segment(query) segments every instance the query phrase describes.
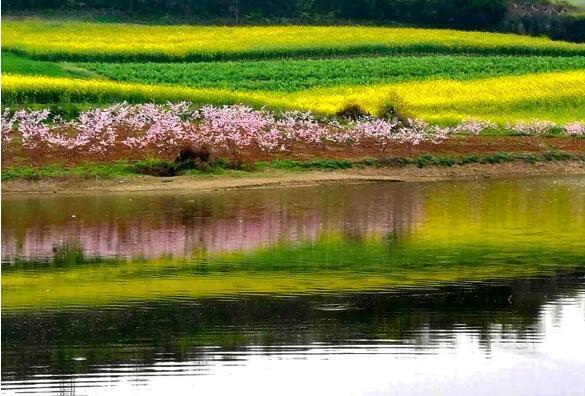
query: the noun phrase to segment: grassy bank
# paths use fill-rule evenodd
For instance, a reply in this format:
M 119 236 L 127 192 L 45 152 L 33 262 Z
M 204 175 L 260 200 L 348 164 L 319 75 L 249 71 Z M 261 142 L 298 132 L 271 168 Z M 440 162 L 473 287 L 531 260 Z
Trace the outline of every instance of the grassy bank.
M 4 167 L 1 174 L 2 180 L 27 180 L 68 179 L 74 180 L 113 179 L 123 177 L 135 177 L 141 175 L 147 175 L 165 177 L 182 175 L 193 176 L 236 176 L 257 175 L 267 170 L 280 170 L 292 172 L 298 172 L 314 170 L 329 171 L 352 169 L 377 168 L 415 166 L 419 168 L 432 167 L 449 167 L 476 164 L 497 164 L 518 162 L 533 164 L 555 161 L 585 161 L 585 154 L 574 154 L 561 151 L 552 151 L 543 153 L 499 153 L 487 155 L 455 155 L 435 156 L 426 154 L 411 158 L 403 157 L 369 158 L 352 160 L 340 159 L 314 159 L 305 161 L 293 160 L 284 160 L 262 161 L 246 163 L 217 159 L 207 164 L 200 165 L 179 163 L 171 161 L 157 159 L 136 161 L 118 161 L 110 163 L 88 163 L 71 166 L 56 164 L 37 167 L 27 166 Z

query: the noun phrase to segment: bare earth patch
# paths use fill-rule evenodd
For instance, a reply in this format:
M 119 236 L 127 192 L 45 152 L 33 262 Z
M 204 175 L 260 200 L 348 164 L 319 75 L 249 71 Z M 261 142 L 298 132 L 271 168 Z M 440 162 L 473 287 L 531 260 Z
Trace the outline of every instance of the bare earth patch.
M 423 143 L 410 149 L 403 145 L 389 148 L 384 154 L 379 148 L 359 145 L 355 147 L 350 147 L 343 145 L 329 144 L 323 149 L 308 145 L 298 145 L 290 152 L 263 153 L 252 150 L 239 153 L 239 158 L 247 162 L 265 161 L 287 159 L 304 161 L 317 158 L 322 159 L 346 159 L 351 160 L 363 158 L 394 157 L 414 157 L 424 154 L 439 156 L 444 155 L 487 155 L 501 152 L 510 153 L 542 153 L 553 150 L 558 150 L 570 153 L 585 153 L 585 139 L 578 139 L 562 137 L 485 136 L 457 136 L 449 139 L 439 144 Z M 68 152 L 51 152 L 44 150 L 39 150 L 35 152 L 25 152 L 21 149 L 10 150 L 3 146 L 2 155 L 2 167 L 29 165 L 40 166 L 54 164 L 74 165 L 86 162 L 101 162 L 106 163 L 119 160 L 138 160 L 151 157 L 172 160 L 179 153 L 174 151 L 164 154 L 126 148 L 121 146 L 104 156 L 93 155 L 89 153 L 72 155 Z M 226 153 L 213 153 L 224 157 Z

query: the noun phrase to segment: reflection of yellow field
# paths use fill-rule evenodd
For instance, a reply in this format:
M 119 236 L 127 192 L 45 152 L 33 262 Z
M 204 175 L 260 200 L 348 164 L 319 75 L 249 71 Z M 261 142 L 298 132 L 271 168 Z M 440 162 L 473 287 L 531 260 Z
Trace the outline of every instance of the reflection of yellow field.
M 137 102 L 153 100 L 164 101 L 188 100 L 202 104 L 246 103 L 258 107 L 265 106 L 276 109 L 301 109 L 327 115 L 333 114 L 348 103 L 358 103 L 374 114 L 389 97 L 398 97 L 403 103 L 405 110 L 419 118 L 438 123 L 452 123 L 468 117 L 476 117 L 502 123 L 519 119 L 548 119 L 559 123 L 577 120 L 585 120 L 585 71 L 549 73 L 468 81 L 441 80 L 360 87 L 345 87 L 323 88 L 291 93 L 277 92 L 249 92 L 214 89 L 197 89 L 171 86 L 131 84 L 106 81 L 12 75 L 3 76 L 2 84 L 3 94 L 8 101 L 47 103 L 58 101 L 64 98 L 73 102 L 97 103 L 127 100 Z
M 479 281 L 489 279 L 503 279 L 544 273 L 545 268 L 534 266 L 511 266 L 502 268 L 498 266 L 474 266 L 446 269 L 431 269 L 423 271 L 403 271 L 386 274 L 372 274 L 341 271 L 306 273 L 268 272 L 264 273 L 234 272 L 205 275 L 194 275 L 183 273 L 179 276 L 143 277 L 124 276 L 125 264 L 104 272 L 104 268 L 89 268 L 41 274 L 14 273 L 2 275 L 2 309 L 6 312 L 18 310 L 36 310 L 115 305 L 124 302 L 188 298 L 227 297 L 239 295 L 276 295 L 281 296 L 313 293 L 360 292 L 441 285 L 459 281 Z
M 424 197 L 424 210 L 421 216 L 425 219 L 424 226 L 415 231 L 416 242 L 428 246 L 484 246 L 508 248 L 525 251 L 537 248 L 546 251 L 585 252 L 585 209 L 582 177 L 574 179 L 560 179 L 546 183 L 536 183 L 529 188 L 521 187 L 513 182 L 503 180 L 485 185 L 472 183 L 454 188 L 451 183 L 436 184 Z
M 265 57 L 278 56 L 293 56 L 300 51 L 308 50 L 315 54 L 328 55 L 332 53 L 380 51 L 441 52 L 481 52 L 521 54 L 531 53 L 537 55 L 546 51 L 550 54 L 585 54 L 585 45 L 510 34 L 407 28 L 361 27 L 320 27 L 298 26 L 238 27 L 166 26 L 45 21 L 40 20 L 8 20 L 2 22 L 2 49 L 19 50 L 31 55 L 60 56 L 85 56 L 90 59 L 119 58 L 131 56 L 138 60 L 172 59 L 179 60 L 187 56 L 214 57 L 229 57 L 233 53 L 245 58 L 247 54 L 260 54 Z

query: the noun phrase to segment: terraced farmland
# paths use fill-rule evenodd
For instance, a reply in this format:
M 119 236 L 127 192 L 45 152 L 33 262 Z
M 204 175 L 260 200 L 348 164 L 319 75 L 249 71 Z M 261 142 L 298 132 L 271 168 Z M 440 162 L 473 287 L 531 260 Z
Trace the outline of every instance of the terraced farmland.
M 409 115 L 439 124 L 453 124 L 471 116 L 503 124 L 515 120 L 547 119 L 559 123 L 585 120 L 585 45 L 515 35 L 443 30 L 360 27 L 209 27 L 49 22 L 36 19 L 32 21 L 6 21 L 3 25 L 3 105 L 14 107 L 40 107 L 69 104 L 81 107 L 99 106 L 122 101 L 137 103 L 189 100 L 199 104 L 227 104 L 240 103 L 277 110 L 302 109 L 328 116 L 334 115 L 348 105 L 357 104 L 373 115 L 390 105 Z

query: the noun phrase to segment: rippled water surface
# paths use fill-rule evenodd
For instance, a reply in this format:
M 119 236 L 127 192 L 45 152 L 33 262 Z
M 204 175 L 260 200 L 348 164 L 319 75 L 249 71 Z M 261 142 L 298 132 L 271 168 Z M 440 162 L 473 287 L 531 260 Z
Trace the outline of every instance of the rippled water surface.
M 585 177 L 422 183 L 388 183 L 206 193 L 155 193 L 72 196 L 3 196 L 2 201 L 2 394 L 24 393 L 74 395 L 134 394 L 199 395 L 443 395 L 585 395 Z

